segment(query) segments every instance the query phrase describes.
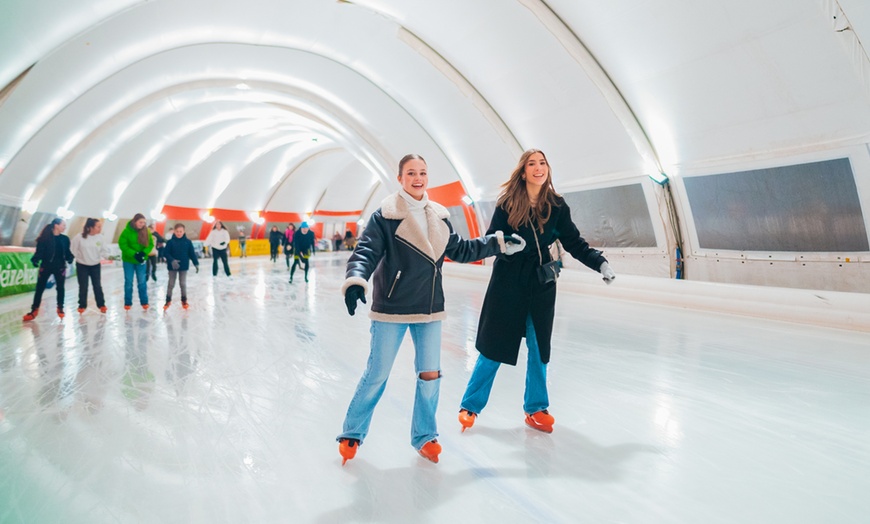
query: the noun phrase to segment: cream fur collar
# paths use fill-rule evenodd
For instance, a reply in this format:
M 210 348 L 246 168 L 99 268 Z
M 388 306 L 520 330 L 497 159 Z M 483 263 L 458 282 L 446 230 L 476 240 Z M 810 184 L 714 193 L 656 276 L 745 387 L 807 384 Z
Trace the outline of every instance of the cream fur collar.
M 397 192 L 385 198 L 381 203 L 381 213 L 384 218 L 394 220 L 401 220 L 396 232 L 396 236 L 406 241 L 430 258 L 434 262 L 441 258 L 449 240 L 450 230 L 444 220 L 449 218 L 449 211 L 443 206 L 430 200 L 424 208 L 428 226 L 428 241 L 411 214 L 408 204 Z

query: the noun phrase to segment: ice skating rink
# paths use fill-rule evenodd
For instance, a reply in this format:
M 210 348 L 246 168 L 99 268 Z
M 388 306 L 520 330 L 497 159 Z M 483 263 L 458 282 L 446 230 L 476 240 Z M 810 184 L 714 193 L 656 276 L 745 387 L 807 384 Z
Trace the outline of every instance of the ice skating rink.
M 68 280 L 66 319 L 53 315 L 54 291 L 47 292 L 41 315 L 31 324 L 20 321 L 32 298 L 28 293 L 0 301 L 0 523 L 340 523 L 344 522 L 837 523 L 870 523 L 870 336 L 864 333 L 653 306 L 560 291 L 549 378 L 555 432 L 548 436 L 523 426 L 522 400 L 524 365 L 499 371 L 490 404 L 472 429 L 462 434 L 455 415 L 475 357 L 475 330 L 486 282 L 445 273 L 449 318 L 444 323 L 441 400 L 438 418 L 443 453 L 437 466 L 419 457 L 409 445 L 414 379 L 411 342 L 406 339 L 364 445 L 355 459 L 342 468 L 335 438 L 369 351 L 368 310 L 349 318 L 339 292 L 347 253 L 314 256 L 310 283 L 287 284 L 287 269 L 264 258 L 232 259 L 233 280 L 210 274 L 211 260 L 188 279 L 191 309 L 183 312 L 178 302 L 164 314 L 165 265 L 149 288 L 152 310 L 122 311 L 122 272 L 112 268 L 103 273 L 110 311 L 102 316 L 93 304 L 82 317 L 75 313 L 77 285 Z

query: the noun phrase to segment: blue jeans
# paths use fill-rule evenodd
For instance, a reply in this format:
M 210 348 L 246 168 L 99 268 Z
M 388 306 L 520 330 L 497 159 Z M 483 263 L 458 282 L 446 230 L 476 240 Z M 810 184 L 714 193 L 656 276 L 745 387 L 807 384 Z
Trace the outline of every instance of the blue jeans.
M 526 344 L 528 349 L 527 366 L 523 409 L 525 413 L 532 414 L 548 408 L 549 404 L 546 380 L 546 365 L 541 360 L 532 319 L 530 315 L 526 318 Z M 461 402 L 461 408 L 474 413 L 480 413 L 487 404 L 496 374 L 501 364 L 479 354 L 472 374 Z
M 128 306 L 132 305 L 133 280 L 135 274 L 138 290 L 139 299 L 141 305 L 148 305 L 146 264 L 135 264 L 127 262 L 123 262 L 124 280 L 124 305 Z
M 440 367 L 441 321 L 422 323 L 395 323 L 372 321 L 371 330 L 371 350 L 367 365 L 348 409 L 341 434 L 337 439 L 352 438 L 363 442 L 368 432 L 374 410 L 383 393 L 394 362 L 406 331 L 410 330 L 415 349 L 415 369 L 417 378 L 411 430 L 411 445 L 418 450 L 438 436 L 435 417 L 440 389 Z M 423 380 L 419 374 L 428 371 L 439 372 L 439 378 L 432 380 Z

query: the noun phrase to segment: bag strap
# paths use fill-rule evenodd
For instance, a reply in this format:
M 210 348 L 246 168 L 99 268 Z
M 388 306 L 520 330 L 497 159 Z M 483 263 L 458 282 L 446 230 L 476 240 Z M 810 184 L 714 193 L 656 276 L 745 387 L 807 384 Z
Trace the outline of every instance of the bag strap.
M 531 222 L 531 218 L 530 217 L 529 222 L 536 242 L 537 252 L 539 256 L 539 265 L 543 267 L 542 254 L 541 256 L 540 246 L 537 234 L 537 229 L 533 226 Z

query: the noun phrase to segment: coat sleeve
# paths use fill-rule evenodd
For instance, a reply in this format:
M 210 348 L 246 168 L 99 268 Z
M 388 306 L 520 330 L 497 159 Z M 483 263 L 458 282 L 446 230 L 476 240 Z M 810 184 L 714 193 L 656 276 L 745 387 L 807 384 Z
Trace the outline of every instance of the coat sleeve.
M 38 267 L 45 256 L 45 243 L 37 241 L 35 253 L 31 259 L 32 264 L 36 267 Z
M 119 237 L 118 244 L 119 248 L 123 256 L 133 257 L 134 253 L 133 249 L 130 247 L 129 243 L 130 235 L 126 226 Z
M 602 263 L 607 262 L 601 251 L 591 248 L 586 240 L 581 236 L 579 231 L 571 219 L 570 210 L 567 203 L 562 202 L 559 209 L 556 227 L 556 236 L 561 242 L 563 247 L 576 259 L 594 271 L 598 271 Z
M 67 236 L 67 240 L 64 241 L 64 258 L 68 264 L 74 262 L 75 257 L 71 251 L 70 246 L 70 241 Z
M 110 255 L 107 242 L 105 238 L 101 233 L 100 238 L 100 255 L 101 259 L 108 259 Z
M 75 258 L 81 258 L 80 243 L 82 238 L 81 235 L 76 235 L 71 239 L 70 246 L 70 250 Z
M 174 254 L 176 242 L 172 237 L 167 242 L 164 251 L 164 256 L 166 263 L 167 269 L 172 269 L 172 262 L 175 258 Z
M 503 253 L 503 239 L 499 240 L 499 234 L 493 233 L 473 239 L 465 240 L 455 231 L 448 219 L 444 219 L 450 231 L 450 235 L 445 250 L 445 256 L 456 262 L 465 263 L 471 262 L 499 254 Z
M 342 295 L 351 285 L 360 285 L 368 292 L 368 281 L 383 257 L 387 240 L 390 234 L 388 225 L 378 209 L 371 216 L 365 229 L 360 237 L 356 247 L 348 260 L 346 272 L 346 280 L 342 287 Z
M 188 258 L 193 262 L 194 266 L 198 267 L 199 265 L 198 258 L 192 242 L 188 242 L 187 244 Z

